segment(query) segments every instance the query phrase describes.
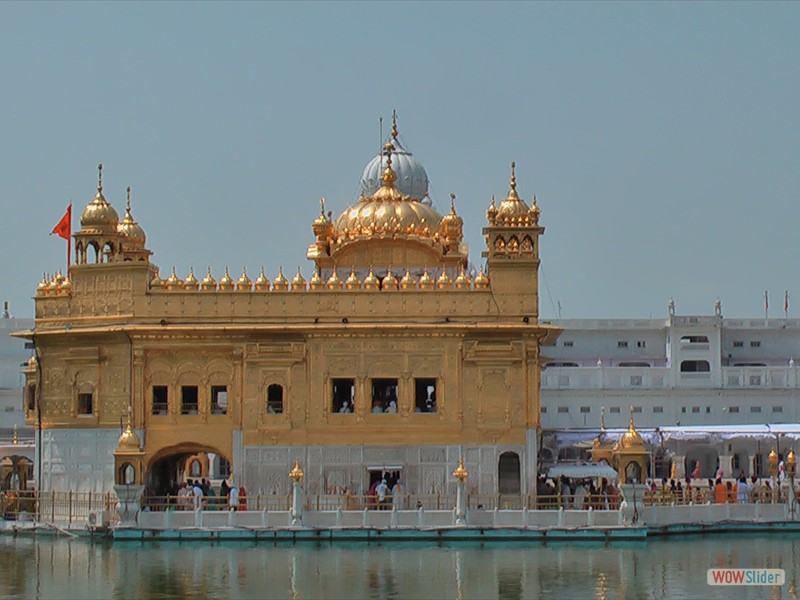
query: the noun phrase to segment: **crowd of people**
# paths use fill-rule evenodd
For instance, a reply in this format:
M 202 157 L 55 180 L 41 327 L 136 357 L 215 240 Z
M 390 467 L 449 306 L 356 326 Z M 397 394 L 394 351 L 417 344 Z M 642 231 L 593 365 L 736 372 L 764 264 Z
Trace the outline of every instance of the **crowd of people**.
M 557 480 L 547 479 L 540 477 L 537 482 L 537 508 L 554 508 L 560 506 L 566 509 L 585 510 L 589 508 L 596 510 L 615 510 L 619 508 L 620 498 L 619 491 L 615 485 L 606 478 L 601 478 L 599 483 L 593 478 L 576 479 L 563 476 Z
M 760 480 L 755 474 L 748 478 L 743 470 L 736 479 L 724 479 L 721 469 L 715 476 L 704 481 L 694 477 L 686 477 L 684 481 L 663 478 L 660 485 L 655 481 L 647 480 L 646 485 L 645 502 L 656 504 L 684 504 L 693 503 L 742 504 L 758 502 L 765 503 L 775 501 L 784 502 L 785 498 L 779 480 L 774 491 L 769 480 Z
M 189 479 L 179 483 L 171 496 L 175 497 L 177 510 L 196 510 L 200 509 L 207 510 L 247 510 L 247 492 L 243 486 L 238 487 L 226 480 L 222 481 L 218 493 L 208 480 L 204 478 L 195 480 Z

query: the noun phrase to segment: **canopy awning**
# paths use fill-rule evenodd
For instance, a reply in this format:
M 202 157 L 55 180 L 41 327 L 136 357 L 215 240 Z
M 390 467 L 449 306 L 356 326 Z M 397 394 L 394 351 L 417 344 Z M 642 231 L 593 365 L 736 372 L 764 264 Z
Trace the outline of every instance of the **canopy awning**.
M 617 479 L 618 473 L 606 463 L 592 463 L 590 464 L 556 464 L 548 470 L 548 477 L 555 479 L 564 476 L 568 478 L 597 478 L 604 477 L 608 479 Z

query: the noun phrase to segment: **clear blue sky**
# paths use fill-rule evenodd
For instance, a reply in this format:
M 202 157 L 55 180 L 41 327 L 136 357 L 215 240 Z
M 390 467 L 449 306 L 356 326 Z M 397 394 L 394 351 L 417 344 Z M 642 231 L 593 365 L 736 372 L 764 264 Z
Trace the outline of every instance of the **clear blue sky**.
M 263 264 L 271 278 L 278 270 L 312 272 L 305 255 L 321 195 L 336 214 L 356 200 L 361 169 L 378 150 L 378 119 L 398 110 L 402 138 L 428 171 L 435 203 L 442 211 L 454 191 L 474 263 L 479 264 L 486 207 L 492 194 L 502 198 L 508 190 L 509 162 L 516 160 L 519 191 L 528 201 L 536 192 L 547 231 L 542 242 L 541 317 L 555 318 L 559 301 L 565 318 L 664 316 L 671 295 L 680 314 L 709 314 L 719 296 L 726 316 L 763 316 L 763 292 L 769 290 L 772 316 L 781 316 L 785 288 L 792 296 L 790 315 L 800 316 L 800 168 L 800 3 L 130 3 L 0 3 L 0 282 L 15 316 L 33 315 L 32 295 L 42 274 L 65 266 L 65 242 L 48 235 L 72 199 L 75 223 L 95 192 L 97 162 L 104 162 L 105 195 L 123 216 L 126 185 L 133 186 L 133 209 L 162 273 L 212 270 L 218 278 L 227 264 L 236 277 L 245 265 L 253 278 Z

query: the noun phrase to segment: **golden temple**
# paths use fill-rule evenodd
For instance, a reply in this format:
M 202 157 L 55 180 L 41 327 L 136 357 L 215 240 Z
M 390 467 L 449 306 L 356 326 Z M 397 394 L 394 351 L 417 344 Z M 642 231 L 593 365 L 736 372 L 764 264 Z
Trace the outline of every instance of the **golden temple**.
M 289 280 L 282 270 L 270 281 L 262 270 L 253 282 L 244 269 L 237 279 L 227 270 L 217 281 L 212 274 L 160 277 L 142 227 L 132 217 L 130 187 L 123 220 L 104 196 L 101 169 L 95 198 L 86 206 L 73 239 L 75 260 L 66 274 L 44 276 L 35 293 L 35 329 L 22 334 L 35 343 L 35 356 L 25 370 L 27 423 L 42 430 L 37 480 L 41 489 L 110 490 L 114 480 L 114 449 L 139 457 L 142 481 L 153 495 L 173 486 L 192 457 L 218 456 L 229 466 L 231 475 L 252 493 L 285 494 L 290 490 L 286 472 L 300 460 L 308 493 L 364 492 L 376 472 L 392 468 L 412 493 L 443 493 L 454 490 L 456 466 L 469 470 L 471 493 L 532 493 L 535 488 L 539 430 L 540 346 L 554 343 L 560 329 L 538 322 L 539 208 L 520 199 L 513 163 L 508 194 L 499 204 L 492 198 L 483 227 L 485 270 L 471 267 L 454 196 L 445 215 L 438 213 L 427 194 L 427 173 L 398 140 L 396 117 L 384 148 L 365 169 L 358 201 L 335 218 L 322 200 L 307 255 L 314 265 L 308 280 L 299 271 Z M 129 414 L 124 447 L 118 446 L 122 424 Z

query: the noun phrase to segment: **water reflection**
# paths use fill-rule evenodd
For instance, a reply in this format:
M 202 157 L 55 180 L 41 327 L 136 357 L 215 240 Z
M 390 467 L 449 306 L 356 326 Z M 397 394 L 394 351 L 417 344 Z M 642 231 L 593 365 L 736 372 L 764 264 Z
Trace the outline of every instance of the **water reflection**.
M 562 543 L 534 544 L 505 543 L 487 544 L 395 544 L 391 545 L 329 544 L 278 545 L 189 543 L 93 543 L 85 540 L 0 538 L 0 598 L 98 598 L 133 599 L 210 598 L 257 599 L 373 598 L 377 599 L 450 598 L 464 599 L 589 598 L 797 598 L 797 566 L 800 555 L 800 536 L 728 536 L 713 537 L 691 536 L 639 543 L 599 544 Z M 711 567 L 757 567 L 786 569 L 787 584 L 780 588 L 713 588 L 706 585 L 706 570 Z

